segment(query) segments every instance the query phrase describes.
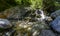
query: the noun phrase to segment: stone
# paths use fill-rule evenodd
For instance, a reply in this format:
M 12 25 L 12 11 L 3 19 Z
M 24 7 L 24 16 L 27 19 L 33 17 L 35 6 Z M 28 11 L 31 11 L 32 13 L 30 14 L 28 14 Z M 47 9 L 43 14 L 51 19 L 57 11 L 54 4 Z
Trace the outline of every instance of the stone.
M 14 36 L 15 30 L 10 29 L 9 31 L 4 32 L 3 36 Z
M 46 22 L 34 22 L 24 21 L 20 21 L 15 24 L 17 24 L 16 27 L 16 31 L 20 33 L 19 35 L 24 34 L 22 35 L 28 36 L 26 35 L 31 36 L 38 36 L 40 33 L 42 28 L 43 29 L 48 29 L 49 27 L 44 23 Z
M 56 10 L 55 12 L 51 13 L 51 17 L 54 18 L 58 17 L 59 15 L 60 17 L 60 10 Z
M 56 36 L 55 33 L 54 34 L 52 30 L 42 30 L 39 36 Z
M 6 19 L 0 19 L 0 28 L 5 29 L 12 27 L 12 25 L 10 21 Z
M 54 30 L 58 32 L 60 32 L 60 16 L 57 16 L 59 17 L 55 17 L 57 18 L 53 20 L 50 24 L 50 25 L 53 29 Z
M 8 19 L 21 19 L 24 15 L 25 17 L 26 12 L 30 10 L 31 9 L 27 9 L 30 7 L 22 8 L 18 7 L 20 6 L 16 6 L 5 10 L 4 12 L 3 10 L 4 14 L 5 15 L 6 15 Z

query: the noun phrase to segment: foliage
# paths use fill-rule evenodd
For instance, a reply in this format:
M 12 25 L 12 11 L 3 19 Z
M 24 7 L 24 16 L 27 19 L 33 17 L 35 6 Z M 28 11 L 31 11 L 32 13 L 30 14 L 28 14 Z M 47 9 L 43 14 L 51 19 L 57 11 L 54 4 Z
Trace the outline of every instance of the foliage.
M 21 5 L 19 6 L 25 6 L 23 7 L 28 6 L 29 6 L 33 9 L 38 8 L 42 8 L 42 0 L 14 0 L 19 4 Z
M 42 9 L 42 7 L 44 11 L 47 12 L 51 13 L 52 12 L 56 10 L 60 9 L 60 1 L 58 0 L 0 0 L 0 11 L 2 11 L 11 7 L 18 5 L 22 7 L 31 7 L 33 9 L 39 8 Z
M 46 12 L 50 14 L 51 13 L 55 11 L 56 10 L 60 9 L 60 1 L 58 0 L 43 0 L 43 10 Z
M 42 9 L 42 2 L 43 4 L 42 0 L 31 0 L 32 5 L 30 6 L 33 8 L 38 8 Z
M 56 10 L 60 9 L 60 0 L 55 0 L 54 5 L 55 3 Z
M 0 0 L 0 12 L 5 10 L 6 9 L 7 9 L 13 6 L 17 5 L 14 0 Z
M 29 1 L 31 0 L 15 0 L 15 2 L 21 6 L 29 6 L 31 2 Z
M 55 9 L 54 1 L 52 0 L 43 0 L 43 9 L 45 12 L 52 13 Z

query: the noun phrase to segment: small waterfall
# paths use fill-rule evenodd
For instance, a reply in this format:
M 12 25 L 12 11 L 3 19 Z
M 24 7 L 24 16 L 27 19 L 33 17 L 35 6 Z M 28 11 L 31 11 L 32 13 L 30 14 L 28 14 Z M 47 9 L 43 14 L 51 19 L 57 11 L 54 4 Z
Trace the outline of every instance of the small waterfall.
M 40 9 L 36 10 L 35 14 L 36 12 L 36 15 L 40 14 L 38 15 L 42 17 L 38 18 L 35 18 L 39 21 L 38 22 L 44 21 L 45 23 L 45 21 L 50 22 L 52 21 L 52 18 L 48 16 L 44 15 L 44 14 L 43 10 L 38 10 Z
M 45 18 L 45 16 L 43 10 L 38 10 L 40 9 L 36 10 L 35 14 L 36 12 L 36 15 L 40 14 L 38 15 L 42 17 L 36 19 L 39 21 L 43 21 Z
M 45 19 L 45 16 L 43 11 L 42 10 L 38 10 L 41 11 L 41 15 L 40 13 L 41 17 L 42 20 Z

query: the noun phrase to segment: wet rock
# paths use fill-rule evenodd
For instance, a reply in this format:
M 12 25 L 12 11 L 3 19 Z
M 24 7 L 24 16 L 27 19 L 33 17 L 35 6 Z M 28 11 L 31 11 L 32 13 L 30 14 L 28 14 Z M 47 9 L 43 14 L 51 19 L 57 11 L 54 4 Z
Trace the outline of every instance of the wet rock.
M 19 21 L 19 22 L 18 21 L 16 26 L 17 26 L 16 29 L 17 31 L 19 31 L 20 34 L 19 35 L 23 34 L 22 35 L 26 35 L 26 36 L 38 36 L 41 31 L 41 29 L 48 29 L 48 26 L 44 23 L 43 22 L 28 22 L 28 21 Z M 19 30 L 20 30 L 20 31 Z
M 20 21 L 18 22 L 17 23 L 17 27 L 24 28 L 29 28 L 30 27 L 34 29 L 38 29 L 36 28 L 42 29 L 47 28 L 47 26 L 45 22 L 44 21 L 42 22 L 34 22 L 24 21 Z
M 9 31 L 4 32 L 3 36 L 14 36 L 15 30 L 10 29 Z
M 8 32 L 4 32 L 6 33 L 2 36 L 10 36 L 10 33 Z
M 0 19 L 0 28 L 5 29 L 12 27 L 12 26 L 11 22 L 6 19 Z
M 55 33 L 54 33 L 50 30 L 42 30 L 39 36 L 56 36 Z
M 7 18 L 7 16 L 2 13 L 0 13 L 0 18 Z
M 25 8 L 21 8 L 18 6 L 14 6 L 16 7 L 12 7 L 4 11 L 4 15 L 8 16 L 7 17 L 7 18 L 12 19 L 21 19 L 24 15 L 25 17 L 26 12 L 30 9 L 27 9 L 30 7 Z
M 60 32 L 60 16 L 58 16 L 55 20 L 50 23 L 50 25 L 55 31 Z
M 2 34 L 4 33 L 0 33 L 0 36 L 4 35 Z
M 56 17 L 60 16 L 60 10 L 56 10 L 58 11 L 53 12 L 51 15 L 52 18 L 56 18 Z

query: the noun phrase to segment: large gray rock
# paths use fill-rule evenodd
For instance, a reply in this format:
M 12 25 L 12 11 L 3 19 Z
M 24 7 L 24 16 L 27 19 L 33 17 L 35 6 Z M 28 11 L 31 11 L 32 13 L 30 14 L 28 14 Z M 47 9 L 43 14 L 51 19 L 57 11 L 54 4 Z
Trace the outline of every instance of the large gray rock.
M 23 18 L 21 17 L 25 16 L 26 12 L 31 9 L 29 7 L 23 8 L 18 7 L 20 6 L 16 6 L 11 8 L 10 8 L 4 11 L 4 14 L 7 15 L 7 18 L 11 18 L 16 19 Z
M 40 35 L 38 36 L 57 36 L 50 30 L 42 30 Z
M 60 16 L 60 10 L 58 10 L 54 12 L 51 14 L 51 17 L 55 18 L 59 16 Z
M 60 16 L 58 16 L 55 20 L 50 23 L 50 25 L 55 31 L 60 32 Z
M 10 23 L 11 22 L 6 19 L 0 19 L 0 28 L 5 29 L 12 27 L 12 24 Z

